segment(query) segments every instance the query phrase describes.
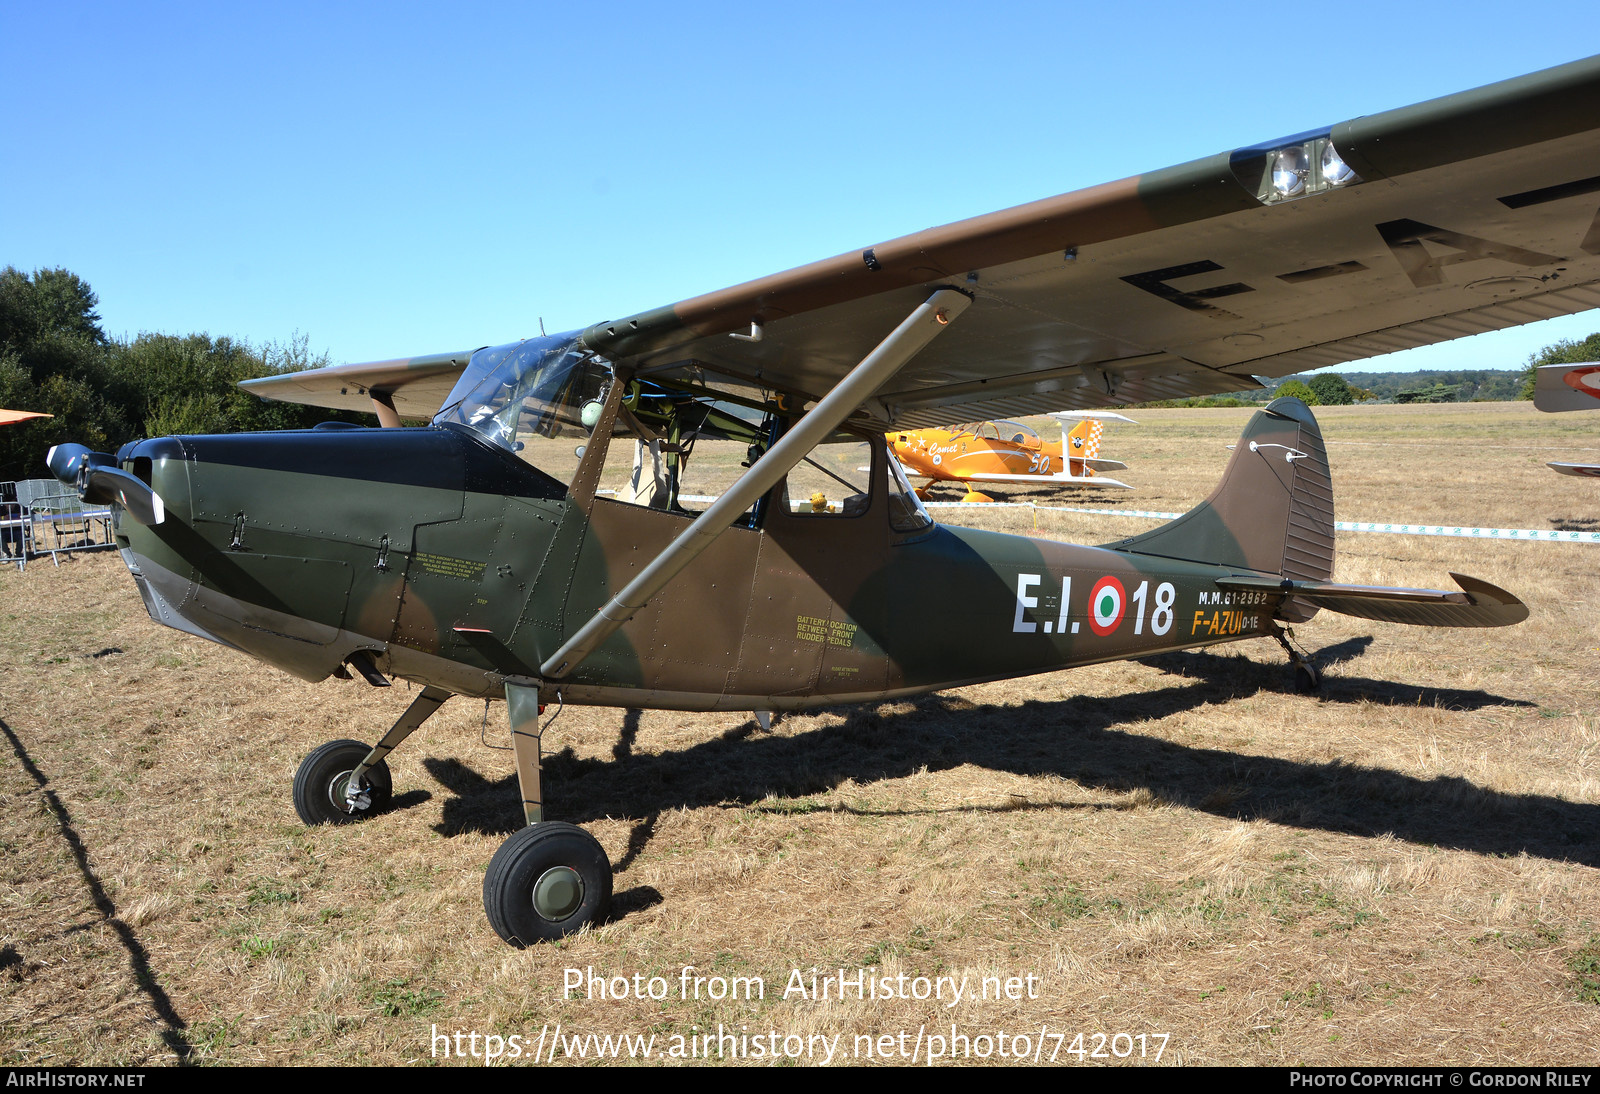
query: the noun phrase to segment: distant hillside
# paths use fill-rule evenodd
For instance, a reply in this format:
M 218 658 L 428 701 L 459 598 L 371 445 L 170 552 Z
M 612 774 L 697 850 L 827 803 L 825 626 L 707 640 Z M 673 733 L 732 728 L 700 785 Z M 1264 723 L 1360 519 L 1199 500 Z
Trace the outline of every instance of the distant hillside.
M 1376 403 L 1425 402 L 1516 401 L 1525 374 L 1523 370 L 1422 370 L 1411 372 L 1339 372 L 1330 375 L 1341 376 L 1349 385 L 1354 400 Z M 1225 395 L 1143 404 L 1154 407 L 1237 406 L 1263 404 L 1271 400 L 1281 386 L 1294 382 L 1315 388 L 1318 375 L 1298 374 L 1281 378 L 1266 389 L 1248 390 Z M 1360 391 L 1371 392 L 1370 398 L 1361 400 Z M 1293 390 L 1287 394 L 1304 394 Z
M 1429 370 L 1404 373 L 1382 373 L 1358 372 L 1340 373 L 1352 386 L 1373 392 L 1375 401 L 1396 402 L 1401 393 L 1434 389 L 1440 386 L 1457 389 L 1455 401 L 1510 401 L 1518 399 L 1523 372 L 1519 370 L 1472 370 L 1450 371 Z

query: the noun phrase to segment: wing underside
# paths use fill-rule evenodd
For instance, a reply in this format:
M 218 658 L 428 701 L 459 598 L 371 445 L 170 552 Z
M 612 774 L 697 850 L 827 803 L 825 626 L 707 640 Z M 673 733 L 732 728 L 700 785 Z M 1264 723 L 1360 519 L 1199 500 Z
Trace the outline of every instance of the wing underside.
M 1200 395 L 1258 386 L 1254 376 L 1277 376 L 1593 308 L 1600 299 L 1600 57 L 1499 84 L 931 230 L 584 331 L 587 344 L 644 374 L 706 371 L 756 387 L 817 398 L 935 287 L 954 286 L 975 298 L 961 320 L 878 391 L 862 414 L 877 425 L 901 428 Z M 1275 169 L 1302 164 L 1301 192 L 1285 196 L 1272 189 Z M 736 339 L 757 324 L 760 341 Z
M 918 428 L 1068 409 L 1086 409 L 1241 390 L 1273 377 L 1600 307 L 1600 57 L 936 228 L 583 330 L 581 342 L 631 374 L 677 384 L 727 384 L 811 402 L 823 396 L 933 290 L 952 286 L 974 299 L 959 321 L 883 384 L 856 412 L 859 428 Z M 368 392 L 392 399 L 401 415 L 431 415 L 466 362 L 462 354 L 344 367 L 247 383 L 261 395 L 324 405 L 370 408 Z
M 398 418 L 429 419 L 437 412 L 468 365 L 471 353 L 461 352 L 387 361 L 347 364 L 244 381 L 239 386 L 265 399 L 360 412 L 373 412 L 375 401 L 391 404 Z

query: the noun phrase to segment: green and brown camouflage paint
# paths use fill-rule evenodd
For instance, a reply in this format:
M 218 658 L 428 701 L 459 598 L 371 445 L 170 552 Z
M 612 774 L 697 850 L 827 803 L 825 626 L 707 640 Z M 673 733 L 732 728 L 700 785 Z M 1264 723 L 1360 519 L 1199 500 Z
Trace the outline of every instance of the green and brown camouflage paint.
M 1216 493 L 1191 514 L 1153 533 L 1100 548 L 934 525 L 908 534 L 891 528 L 887 491 L 878 487 L 860 516 L 816 519 L 770 503 L 760 528 L 732 527 L 559 685 L 567 702 L 690 709 L 798 709 L 907 694 L 1269 634 L 1275 617 L 1303 619 L 1310 613 L 1280 588 L 1227 591 L 1217 582 L 1242 577 L 1320 581 L 1331 577 L 1333 515 L 1325 454 L 1313 417 L 1295 400 L 1279 400 L 1251 420 Z M 526 463 L 465 430 L 428 428 L 173 438 L 144 442 L 123 453 L 123 466 L 148 480 L 166 502 L 168 518 L 153 528 L 119 520 L 117 538 L 146 593 L 196 630 L 308 679 L 323 679 L 363 650 L 381 670 L 458 693 L 500 697 L 506 682 L 538 685 L 537 666 L 620 587 L 686 528 L 692 516 L 573 493 Z M 605 456 L 603 444 L 592 444 L 574 482 Z M 867 435 L 875 462 L 888 459 L 881 435 Z

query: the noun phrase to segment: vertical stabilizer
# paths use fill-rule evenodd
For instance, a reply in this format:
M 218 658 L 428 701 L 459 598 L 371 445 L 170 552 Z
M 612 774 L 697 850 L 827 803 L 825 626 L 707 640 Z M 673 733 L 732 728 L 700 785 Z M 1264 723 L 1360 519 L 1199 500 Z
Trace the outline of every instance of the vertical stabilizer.
M 1093 419 L 1083 419 L 1068 433 L 1063 422 L 1064 432 L 1062 450 L 1064 460 L 1063 469 L 1068 473 L 1075 476 L 1086 477 L 1094 473 L 1087 461 L 1096 459 L 1103 427 L 1100 421 Z
M 1297 580 L 1328 580 L 1332 574 L 1334 554 L 1334 523 L 1332 489 L 1326 452 L 1317 423 L 1308 406 L 1296 399 L 1283 396 L 1252 416 L 1241 436 L 1222 479 L 1210 496 L 1187 514 L 1147 533 L 1106 545 L 1113 549 L 1250 570 Z M 1278 615 L 1293 622 L 1310 616 L 1316 609 L 1304 604 L 1298 614 L 1290 603 Z

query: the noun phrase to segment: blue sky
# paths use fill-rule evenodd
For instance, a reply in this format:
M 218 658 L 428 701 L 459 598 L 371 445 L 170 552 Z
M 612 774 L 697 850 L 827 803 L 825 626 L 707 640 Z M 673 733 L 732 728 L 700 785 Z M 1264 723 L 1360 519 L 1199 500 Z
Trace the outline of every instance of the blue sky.
M 8 106 L 0 135 L 0 265 L 69 267 L 94 286 L 108 333 L 205 331 L 261 343 L 301 333 L 335 361 L 370 360 L 493 344 L 624 315 L 942 223 L 1575 60 L 1600 48 L 1600 4 L 1547 0 L 1538 4 L 1325 2 L 1226 4 L 830 4 L 295 4 L 76 3 L 0 4 L 0 80 Z M 1591 313 L 1351 365 L 1347 369 L 1518 367 L 1540 345 L 1600 330 L 1600 315 Z

